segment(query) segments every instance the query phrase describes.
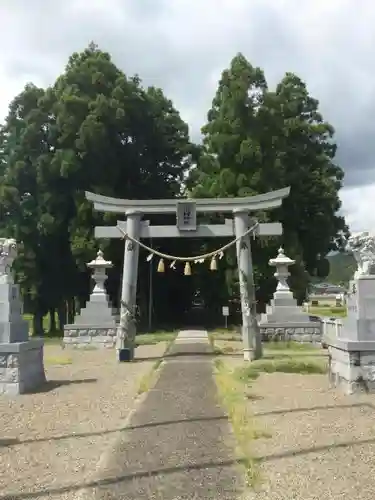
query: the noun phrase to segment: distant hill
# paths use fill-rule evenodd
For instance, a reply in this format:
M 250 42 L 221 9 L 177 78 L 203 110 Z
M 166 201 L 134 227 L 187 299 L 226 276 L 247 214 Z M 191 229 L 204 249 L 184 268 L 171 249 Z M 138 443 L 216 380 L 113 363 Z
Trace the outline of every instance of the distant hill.
M 324 279 L 324 281 L 334 284 L 347 286 L 349 282 L 352 278 L 357 268 L 356 262 L 354 258 L 351 254 L 343 253 L 338 253 L 327 257 L 330 263 L 330 272 L 327 278 Z

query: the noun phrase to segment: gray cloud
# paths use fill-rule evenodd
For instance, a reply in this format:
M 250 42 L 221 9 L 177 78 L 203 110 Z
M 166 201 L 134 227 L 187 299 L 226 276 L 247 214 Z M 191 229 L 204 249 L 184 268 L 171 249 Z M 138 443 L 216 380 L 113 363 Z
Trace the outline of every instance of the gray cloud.
M 91 0 L 71 0 L 48 2 L 44 0 L 14 0 L 0 7 L 2 23 L 0 39 L 7 52 L 0 56 L 1 67 L 0 80 L 5 95 L 9 100 L 28 79 L 35 78 L 37 84 L 50 84 L 63 69 L 69 55 L 74 51 L 81 50 L 92 40 L 111 53 L 115 62 L 128 74 L 138 73 L 146 84 L 161 86 L 191 126 L 192 137 L 197 138 L 212 100 L 220 74 L 238 50 L 243 52 L 250 62 L 263 68 L 270 86 L 274 87 L 286 71 L 293 71 L 306 81 L 310 92 L 320 100 L 322 113 L 336 128 L 339 147 L 338 160 L 346 172 L 345 186 L 363 185 L 375 181 L 373 162 L 375 151 L 373 112 L 375 108 L 375 62 L 372 56 L 375 36 L 371 28 L 374 24 L 375 12 L 369 0 L 362 0 L 360 9 L 348 0 L 301 2 L 290 0 L 279 2 L 272 0 L 207 0 L 203 2 L 182 0 Z M 1 108 L 5 112 L 5 102 L 0 102 Z

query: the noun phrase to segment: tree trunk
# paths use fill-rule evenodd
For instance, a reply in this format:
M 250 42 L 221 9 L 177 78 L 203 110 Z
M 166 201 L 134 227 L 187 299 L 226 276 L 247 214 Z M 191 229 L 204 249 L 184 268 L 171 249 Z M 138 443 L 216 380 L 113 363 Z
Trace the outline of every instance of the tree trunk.
M 64 327 L 66 323 L 67 317 L 67 305 L 65 301 L 62 301 L 58 308 L 57 312 L 58 316 L 59 330 L 62 331 L 64 330 Z
M 49 333 L 52 334 L 56 332 L 57 331 L 56 318 L 56 312 L 55 308 L 51 308 L 49 311 L 50 320 L 49 329 Z
M 33 318 L 33 335 L 38 337 L 42 337 L 44 336 L 43 323 L 43 315 L 39 312 L 38 311 L 34 313 Z
M 69 324 L 72 324 L 74 322 L 75 310 L 75 298 L 73 297 L 68 300 L 68 320 Z

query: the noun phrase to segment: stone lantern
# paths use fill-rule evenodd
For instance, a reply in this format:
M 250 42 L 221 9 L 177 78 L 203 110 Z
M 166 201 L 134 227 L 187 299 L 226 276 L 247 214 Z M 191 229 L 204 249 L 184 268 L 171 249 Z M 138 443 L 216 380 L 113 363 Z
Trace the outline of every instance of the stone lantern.
M 95 301 L 104 297 L 107 301 L 107 296 L 106 291 L 104 285 L 107 279 L 107 270 L 113 267 L 112 261 L 105 261 L 103 253 L 101 249 L 97 253 L 97 257 L 88 263 L 87 267 L 93 270 L 92 278 L 94 279 L 95 285 L 91 297 L 91 301 Z
M 276 268 L 274 275 L 277 280 L 277 286 L 269 305 L 266 306 L 266 313 L 262 315 L 259 324 L 263 340 L 293 340 L 305 342 L 313 342 L 320 341 L 321 337 L 321 327 L 320 322 L 310 320 L 309 315 L 299 307 L 288 284 L 288 279 L 290 275 L 289 267 L 295 264 L 295 260 L 291 259 L 285 255 L 283 248 L 279 248 L 277 257 L 269 260 L 269 265 Z
M 276 289 L 276 296 L 280 292 L 284 293 L 287 292 L 291 293 L 287 280 L 291 273 L 288 270 L 289 266 L 294 265 L 295 261 L 286 256 L 284 252 L 283 248 L 279 248 L 277 257 L 269 260 L 269 265 L 276 267 L 276 271 L 274 275 L 278 282 Z
M 95 282 L 94 288 L 86 305 L 75 318 L 73 324 L 65 325 L 64 330 L 64 344 L 67 346 L 84 346 L 88 344 L 97 347 L 113 347 L 115 343 L 116 327 L 116 320 L 105 289 L 105 283 L 107 279 L 107 270 L 113 267 L 113 263 L 104 259 L 103 252 L 99 250 L 95 259 L 88 263 L 87 267 L 93 271 L 92 276 Z

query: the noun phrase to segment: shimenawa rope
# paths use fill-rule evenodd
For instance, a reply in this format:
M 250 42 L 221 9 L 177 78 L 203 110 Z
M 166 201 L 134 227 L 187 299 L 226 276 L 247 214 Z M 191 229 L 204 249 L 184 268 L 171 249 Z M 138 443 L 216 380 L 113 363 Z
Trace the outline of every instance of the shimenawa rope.
M 176 261 L 191 262 L 202 261 L 207 259 L 211 257 L 215 257 L 223 252 L 255 230 L 259 226 L 259 222 L 257 222 L 248 229 L 245 233 L 231 241 L 225 245 L 211 252 L 193 257 L 183 257 L 175 256 L 163 253 L 156 250 L 144 244 L 140 241 L 130 236 L 117 225 L 117 229 L 123 234 L 123 238 L 129 240 L 143 248 L 149 252 L 158 256 L 163 259 Z

